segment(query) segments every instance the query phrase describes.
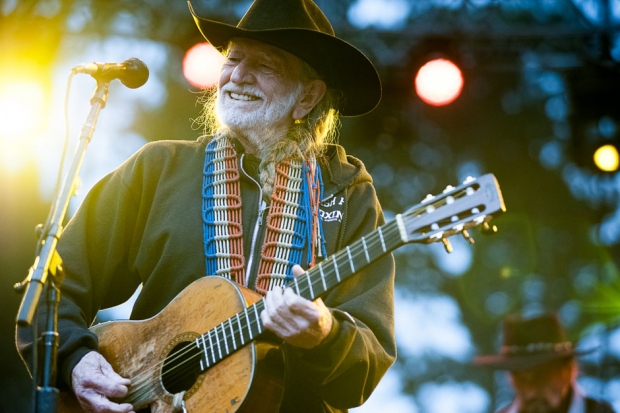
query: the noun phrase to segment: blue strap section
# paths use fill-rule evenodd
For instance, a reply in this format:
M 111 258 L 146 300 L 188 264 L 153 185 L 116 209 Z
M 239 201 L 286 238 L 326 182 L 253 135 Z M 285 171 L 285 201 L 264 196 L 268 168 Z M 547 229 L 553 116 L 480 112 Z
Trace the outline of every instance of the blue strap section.
M 216 244 L 214 240 L 215 234 L 215 225 L 214 206 L 215 202 L 213 198 L 214 164 L 214 150 L 217 145 L 216 139 L 213 139 L 207 146 L 205 153 L 205 160 L 203 169 L 202 210 L 204 246 L 204 251 L 206 267 L 206 275 L 216 275 L 218 269 Z
M 317 201 L 318 205 L 323 196 L 323 182 L 320 164 L 316 163 L 316 175 L 313 182 L 309 183 L 307 180 L 307 174 L 309 167 L 307 163 L 304 163 L 302 189 L 303 187 L 303 202 L 301 203 L 302 207 L 306 212 L 306 217 L 301 218 L 306 224 L 307 257 L 307 261 L 308 263 L 312 262 L 312 250 L 313 252 L 312 244 L 315 240 L 313 238 L 312 206 L 310 196 L 310 191 L 315 191 L 319 185 Z M 318 231 L 320 235 L 321 243 L 320 247 L 323 257 L 326 257 L 326 253 L 325 240 L 323 230 L 322 220 L 319 215 L 317 232 Z

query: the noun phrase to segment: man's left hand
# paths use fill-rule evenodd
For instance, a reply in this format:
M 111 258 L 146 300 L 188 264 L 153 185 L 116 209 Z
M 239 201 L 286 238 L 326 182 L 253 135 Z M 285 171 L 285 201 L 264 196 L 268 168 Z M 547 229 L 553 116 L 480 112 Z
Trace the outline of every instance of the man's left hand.
M 286 342 L 294 346 L 307 349 L 313 348 L 322 342 L 332 329 L 332 315 L 319 297 L 314 301 L 310 301 L 299 296 L 290 288 L 284 289 L 277 287 L 267 293 L 265 300 L 265 310 L 260 314 L 264 326 Z M 293 273 L 296 277 L 304 274 L 304 270 L 297 264 L 293 269 Z

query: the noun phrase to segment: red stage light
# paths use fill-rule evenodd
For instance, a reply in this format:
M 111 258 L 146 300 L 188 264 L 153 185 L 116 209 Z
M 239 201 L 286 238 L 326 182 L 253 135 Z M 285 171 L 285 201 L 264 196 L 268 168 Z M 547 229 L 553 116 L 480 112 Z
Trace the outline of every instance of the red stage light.
M 421 67 L 415 77 L 415 90 L 419 97 L 425 102 L 431 105 L 438 106 L 446 105 L 454 101 L 460 95 L 463 85 L 463 77 L 459 68 L 452 62 L 446 59 L 440 58 L 428 62 Z
M 201 88 L 209 88 L 215 86 L 219 78 L 221 67 L 224 61 L 224 57 L 210 44 L 206 43 L 198 43 L 188 50 L 183 60 L 183 72 L 185 77 L 191 85 Z

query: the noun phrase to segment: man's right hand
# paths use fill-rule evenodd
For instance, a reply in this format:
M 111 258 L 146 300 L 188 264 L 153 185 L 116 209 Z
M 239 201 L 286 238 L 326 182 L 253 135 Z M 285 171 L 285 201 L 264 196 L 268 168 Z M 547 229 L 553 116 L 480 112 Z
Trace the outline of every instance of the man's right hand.
M 97 352 L 93 351 L 84 356 L 75 366 L 72 372 L 72 384 L 74 392 L 81 405 L 87 412 L 98 413 L 134 413 L 133 406 L 127 403 L 118 404 L 109 399 L 124 397 L 128 392 L 128 387 L 131 383 L 130 379 L 126 379 L 117 374 L 103 356 Z

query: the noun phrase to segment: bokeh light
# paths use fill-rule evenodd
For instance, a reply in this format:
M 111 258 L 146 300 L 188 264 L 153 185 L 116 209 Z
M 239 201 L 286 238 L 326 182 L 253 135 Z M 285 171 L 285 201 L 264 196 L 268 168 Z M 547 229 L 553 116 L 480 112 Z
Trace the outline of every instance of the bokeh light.
M 608 172 L 612 172 L 617 170 L 619 165 L 619 156 L 618 151 L 615 146 L 608 144 L 600 147 L 596 150 L 593 157 L 595 164 L 600 170 Z
M 34 149 L 37 138 L 42 132 L 46 116 L 44 87 L 35 81 L 27 80 L 13 80 L 6 83 L 0 83 L 0 113 L 2 113 L 2 122 L 0 122 L 0 162 L 3 172 L 16 173 L 34 160 Z
M 195 45 L 187 51 L 183 61 L 183 72 L 185 77 L 191 85 L 201 88 L 209 88 L 215 86 L 219 78 L 221 67 L 225 59 L 211 44 L 204 42 Z
M 460 95 L 464 82 L 462 74 L 459 68 L 452 62 L 446 59 L 440 58 L 428 62 L 421 67 L 415 77 L 415 90 L 419 97 L 425 102 L 431 105 L 438 106 L 446 105 L 454 101 Z

